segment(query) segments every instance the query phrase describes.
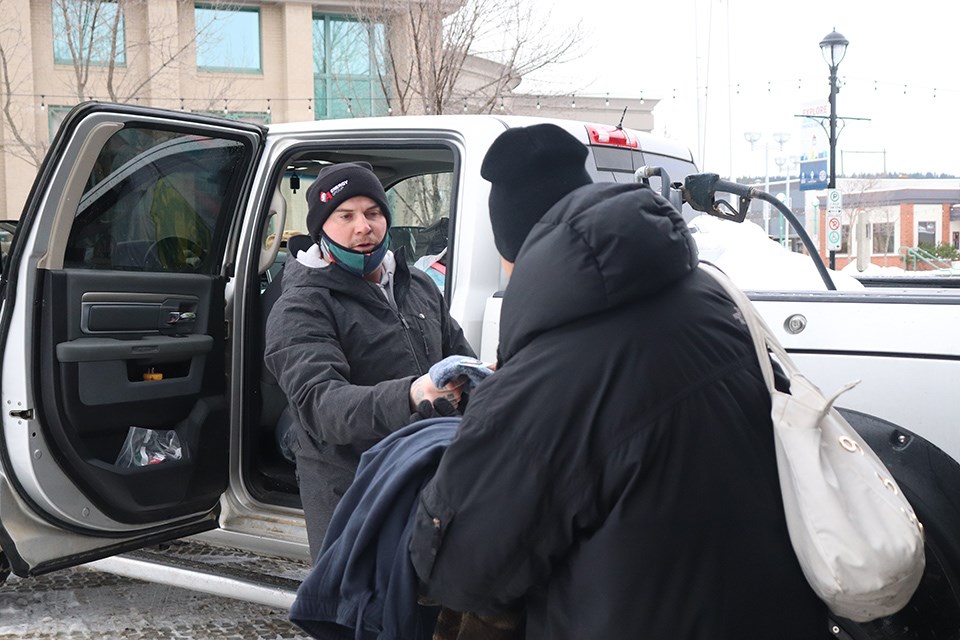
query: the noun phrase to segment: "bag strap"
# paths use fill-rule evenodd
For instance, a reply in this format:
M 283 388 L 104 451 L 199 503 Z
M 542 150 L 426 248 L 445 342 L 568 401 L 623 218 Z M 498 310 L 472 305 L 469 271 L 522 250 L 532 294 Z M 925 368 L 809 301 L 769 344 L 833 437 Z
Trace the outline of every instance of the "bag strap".
M 770 352 L 774 355 L 789 378 L 800 372 L 765 321 L 756 310 L 753 304 L 743 291 L 733 283 L 731 279 L 721 270 L 713 264 L 701 261 L 699 265 L 700 269 L 717 281 L 739 309 L 751 335 L 765 383 L 768 389 L 772 393 L 776 391 L 773 367 L 770 358 Z

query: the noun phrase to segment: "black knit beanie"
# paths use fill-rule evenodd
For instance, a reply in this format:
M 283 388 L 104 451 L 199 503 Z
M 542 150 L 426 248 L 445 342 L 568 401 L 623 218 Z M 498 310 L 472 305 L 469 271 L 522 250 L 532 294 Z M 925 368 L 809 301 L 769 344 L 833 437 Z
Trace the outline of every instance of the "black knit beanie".
M 559 126 L 551 124 L 539 124 L 533 126 L 509 129 L 499 136 L 489 148 L 481 166 L 481 176 L 492 183 L 489 198 L 489 213 L 498 252 L 507 260 L 513 262 L 531 229 L 549 209 L 566 195 L 581 186 L 593 183 L 585 168 L 585 162 L 588 152 L 585 145 Z
M 315 243 L 319 242 L 323 225 L 331 214 L 343 201 L 356 196 L 367 196 L 378 204 L 386 218 L 388 227 L 392 224 L 391 214 L 383 186 L 372 170 L 372 166 L 366 162 L 348 162 L 323 167 L 316 178 L 306 191 L 308 210 L 306 221 L 309 234 Z

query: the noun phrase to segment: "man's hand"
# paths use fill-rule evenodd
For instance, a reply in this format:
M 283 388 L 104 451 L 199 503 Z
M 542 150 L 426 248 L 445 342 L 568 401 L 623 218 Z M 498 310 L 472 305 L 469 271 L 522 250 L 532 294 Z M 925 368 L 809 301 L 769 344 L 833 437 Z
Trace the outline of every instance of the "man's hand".
M 416 411 L 421 402 L 426 400 L 432 404 L 439 399 L 447 400 L 454 408 L 459 405 L 461 399 L 462 387 L 466 379 L 462 377 L 455 379 L 442 388 L 437 388 L 433 383 L 429 374 L 425 374 L 412 383 L 410 389 L 410 405 L 412 411 Z

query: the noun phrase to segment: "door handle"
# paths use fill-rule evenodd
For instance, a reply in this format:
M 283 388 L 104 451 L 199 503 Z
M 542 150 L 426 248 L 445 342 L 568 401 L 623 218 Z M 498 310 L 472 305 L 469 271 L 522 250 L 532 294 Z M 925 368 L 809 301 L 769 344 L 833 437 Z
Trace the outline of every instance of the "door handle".
M 173 325 L 181 323 L 195 322 L 197 318 L 197 314 L 194 312 L 169 312 L 166 323 L 169 325 Z

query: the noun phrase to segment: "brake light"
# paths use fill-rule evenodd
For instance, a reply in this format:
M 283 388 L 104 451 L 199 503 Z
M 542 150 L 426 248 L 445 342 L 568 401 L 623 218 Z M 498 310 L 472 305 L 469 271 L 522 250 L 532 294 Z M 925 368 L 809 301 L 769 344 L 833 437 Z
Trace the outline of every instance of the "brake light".
M 611 126 L 595 125 L 585 125 L 592 144 L 622 147 L 635 149 L 639 147 L 639 141 L 626 130 Z

